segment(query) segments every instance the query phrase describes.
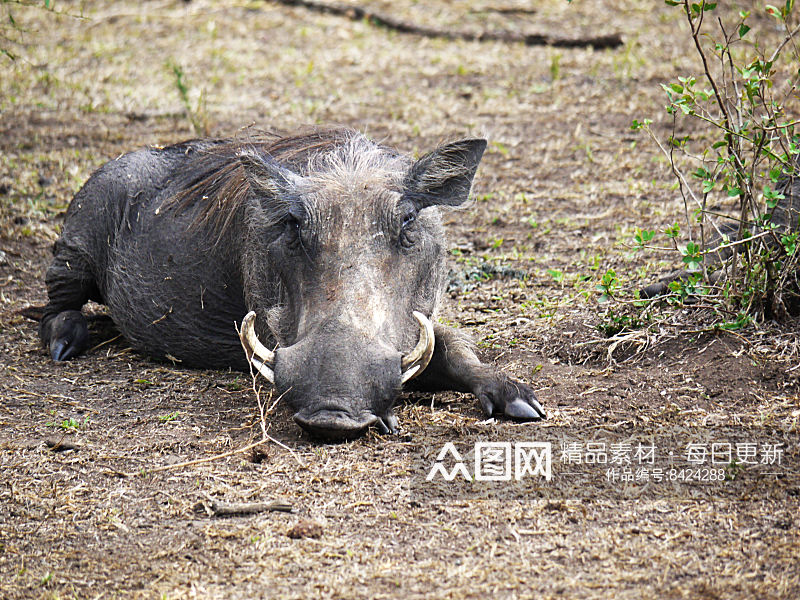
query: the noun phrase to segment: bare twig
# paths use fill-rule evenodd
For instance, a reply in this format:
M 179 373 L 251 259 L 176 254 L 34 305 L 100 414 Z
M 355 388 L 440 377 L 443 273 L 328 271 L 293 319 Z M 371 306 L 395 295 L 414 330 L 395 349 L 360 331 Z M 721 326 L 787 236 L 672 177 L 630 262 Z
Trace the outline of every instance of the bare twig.
M 122 336 L 120 333 L 112 338 L 104 341 L 96 345 L 89 350 L 88 353 L 91 353 L 106 345 L 110 344 L 117 340 L 121 338 Z
M 748 243 L 760 238 L 767 236 L 774 235 L 774 232 L 770 230 L 766 230 L 752 236 L 737 240 L 702 251 L 704 255 L 713 253 L 725 249 Z
M 598 49 L 615 48 L 623 44 L 622 38 L 619 33 L 578 38 L 564 38 L 541 34 L 521 33 L 502 31 L 482 31 L 478 32 L 441 29 L 414 24 L 359 6 L 346 5 L 315 0 L 272 0 L 277 3 L 288 6 L 301 7 L 311 11 L 345 17 L 355 21 L 364 21 L 372 25 L 386 28 L 397 32 L 431 38 L 456 39 L 471 41 L 497 41 L 511 43 L 520 43 L 531 46 L 578 47 L 592 47 Z
M 703 203 L 695 194 L 685 177 L 683 173 L 677 166 L 671 150 L 669 151 L 666 149 L 658 138 L 648 126 L 644 127 L 648 134 L 669 161 L 673 173 L 679 180 L 681 184 L 681 192 L 683 192 L 684 187 L 698 207 L 702 209 Z M 687 222 L 690 222 L 687 203 L 685 195 L 684 198 L 685 209 L 687 212 L 686 216 Z M 711 222 L 718 234 L 722 237 L 722 232 L 713 220 Z M 689 229 L 690 242 L 691 240 L 691 229 Z
M 780 53 L 785 46 L 789 41 L 793 41 L 794 37 L 800 32 L 800 24 L 790 31 L 784 39 L 775 50 L 768 61 L 774 63 Z
M 486 7 L 482 8 L 475 8 L 470 10 L 470 13 L 475 14 L 482 14 L 491 12 L 504 15 L 532 15 L 538 12 L 536 9 L 523 7 Z
M 49 438 L 44 440 L 44 444 L 54 452 L 72 451 L 76 451 L 80 449 L 81 445 L 66 439 L 64 435 L 59 438 Z
M 140 475 L 148 475 L 160 472 L 166 471 L 212 462 L 238 454 L 244 453 L 262 444 L 266 443 L 271 440 L 262 439 L 240 448 L 223 453 L 208 457 L 147 469 L 143 469 L 139 472 L 119 473 L 125 477 L 134 477 Z
M 208 506 L 208 508 L 214 516 L 230 516 L 256 514 L 263 512 L 292 512 L 293 508 L 292 504 L 279 500 L 275 500 L 270 502 L 232 503 L 225 503 L 213 501 Z

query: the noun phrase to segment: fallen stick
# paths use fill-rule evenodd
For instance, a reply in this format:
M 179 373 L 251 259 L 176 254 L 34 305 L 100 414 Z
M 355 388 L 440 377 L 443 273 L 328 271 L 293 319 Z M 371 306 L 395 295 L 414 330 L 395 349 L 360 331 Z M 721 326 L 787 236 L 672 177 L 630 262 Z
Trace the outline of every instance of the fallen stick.
M 251 450 L 256 447 L 269 442 L 274 443 L 289 451 L 301 466 L 305 466 L 295 452 L 284 444 L 268 435 L 267 434 L 264 438 L 240 448 L 212 456 L 156 467 L 148 468 L 144 468 L 138 472 L 126 472 L 112 471 L 114 475 L 124 477 L 148 476 L 156 473 L 178 469 L 190 466 L 212 462 Z
M 208 508 L 213 516 L 230 516 L 256 514 L 263 512 L 291 512 L 293 508 L 292 504 L 277 500 L 269 502 L 233 503 L 211 502 Z
M 386 28 L 398 32 L 432 38 L 440 38 L 452 40 L 481 41 L 499 41 L 509 43 L 521 43 L 529 46 L 578 47 L 592 47 L 598 49 L 619 47 L 623 42 L 620 33 L 580 38 L 564 38 L 541 34 L 530 34 L 501 31 L 485 31 L 477 32 L 442 29 L 422 26 L 396 19 L 390 16 L 369 10 L 363 7 L 323 2 L 316 0 L 272 0 L 279 4 L 295 7 L 301 7 L 314 12 L 345 17 L 355 21 L 365 21 L 372 25 Z
M 514 7 L 487 7 L 483 8 L 470 9 L 470 13 L 477 14 L 492 12 L 505 15 L 531 15 L 536 14 L 537 10 L 532 8 Z
M 266 439 L 262 439 L 240 448 L 209 457 L 207 457 L 146 469 L 144 468 L 138 472 L 117 472 L 117 474 L 126 477 L 135 477 L 141 475 L 150 475 L 155 473 L 177 469 L 215 461 L 231 456 L 245 452 L 271 440 Z
M 61 438 L 49 438 L 44 441 L 45 445 L 54 452 L 75 451 L 79 450 L 81 446 L 68 440 Z

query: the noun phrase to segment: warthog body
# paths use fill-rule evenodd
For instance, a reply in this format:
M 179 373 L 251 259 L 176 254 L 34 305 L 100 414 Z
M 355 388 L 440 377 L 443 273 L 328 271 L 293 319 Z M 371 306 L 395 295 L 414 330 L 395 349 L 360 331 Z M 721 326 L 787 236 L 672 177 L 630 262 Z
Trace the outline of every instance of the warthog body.
M 373 425 L 385 432 L 398 428 L 391 409 L 404 385 L 423 390 L 457 390 L 477 394 L 486 413 L 532 420 L 545 416 L 530 388 L 481 363 L 458 332 L 427 320 L 434 315 L 445 285 L 445 247 L 438 207 L 465 203 L 486 142 L 468 139 L 446 145 L 414 161 L 351 130 L 335 129 L 241 143 L 229 140 L 195 140 L 163 148 L 140 150 L 113 160 L 98 169 L 73 199 L 46 280 L 49 298 L 39 334 L 55 360 L 66 360 L 85 350 L 88 340 L 86 321 L 79 311 L 88 299 L 108 305 L 114 322 L 133 347 L 147 355 L 191 367 L 248 369 L 248 359 L 267 376 L 295 411 L 295 420 L 310 433 L 330 438 L 353 437 Z M 269 349 L 243 351 L 235 326 L 250 311 L 255 311 L 255 333 Z

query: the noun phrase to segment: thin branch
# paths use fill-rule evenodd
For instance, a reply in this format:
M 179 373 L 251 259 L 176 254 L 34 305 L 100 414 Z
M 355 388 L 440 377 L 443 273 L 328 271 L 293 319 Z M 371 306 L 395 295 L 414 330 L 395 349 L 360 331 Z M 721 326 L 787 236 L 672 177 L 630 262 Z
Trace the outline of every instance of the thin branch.
M 422 37 L 485 42 L 486 41 L 497 41 L 509 43 L 520 43 L 531 46 L 576 47 L 592 47 L 596 49 L 615 48 L 621 46 L 623 41 L 619 33 L 581 38 L 563 38 L 542 34 L 520 33 L 505 31 L 482 31 L 478 32 L 442 29 L 420 25 L 400 20 L 390 16 L 361 6 L 322 2 L 315 0 L 273 0 L 275 3 L 294 7 L 301 7 L 314 12 L 345 17 L 355 21 L 365 21 L 371 25 L 385 28 L 400 33 L 417 35 Z
M 166 471 L 212 462 L 238 454 L 246 452 L 254 448 L 271 440 L 262 439 L 240 448 L 209 457 L 198 459 L 147 469 L 143 469 L 139 472 L 120 473 L 125 477 L 135 477 L 141 475 L 148 475 L 160 472 Z
M 720 245 L 708 250 L 704 250 L 702 254 L 710 254 L 725 249 L 748 243 L 760 238 L 774 234 L 773 230 L 766 230 L 754 235 L 728 243 Z
M 182 462 L 143 470 L 137 473 L 121 473 L 122 476 L 129 477 L 134 477 L 138 475 L 146 475 L 211 462 L 249 451 L 258 446 L 269 442 L 275 444 L 288 451 L 301 467 L 305 466 L 302 460 L 296 452 L 278 440 L 267 434 L 266 417 L 274 408 L 283 395 L 279 396 L 277 400 L 272 404 L 269 410 L 265 410 L 260 397 L 261 388 L 256 384 L 256 375 L 253 371 L 251 363 L 250 370 L 254 389 L 259 408 L 262 433 L 262 438 L 257 441 L 240 448 L 209 457 Z
M 782 50 L 789 41 L 793 40 L 794 36 L 800 32 L 800 23 L 799 25 L 787 35 L 781 44 L 776 48 L 768 62 L 773 63 L 775 61 Z
M 645 129 L 655 143 L 670 162 L 670 165 L 674 175 L 678 178 L 682 185 L 681 187 L 686 189 L 699 208 L 702 208 L 702 204 L 693 191 L 682 172 L 678 168 L 675 163 L 674 156 L 664 148 L 661 142 L 648 126 Z M 717 225 L 712 220 L 711 223 L 721 237 L 722 233 Z M 687 223 L 691 222 L 688 215 L 688 206 L 685 206 L 687 213 L 686 215 Z M 690 239 L 691 242 L 691 231 L 689 231 Z M 684 197 L 684 201 L 686 205 L 685 195 Z
M 213 516 L 234 516 L 256 514 L 263 512 L 292 512 L 293 508 L 292 504 L 283 501 L 276 500 L 269 502 L 231 503 L 224 503 L 216 501 L 212 501 L 208 507 Z
M 262 441 L 268 440 L 288 451 L 301 467 L 305 467 L 301 458 L 290 448 L 278 440 L 272 437 L 267 433 L 266 418 L 275 408 L 284 395 L 292 389 L 288 389 L 275 400 L 269 408 L 265 410 L 264 405 L 261 400 L 260 394 L 262 387 L 257 385 L 257 374 L 253 369 L 252 361 L 248 361 L 252 383 L 252 388 L 256 396 L 260 417 L 260 423 L 262 431 Z M 240 332 L 238 326 L 234 324 L 238 335 Z

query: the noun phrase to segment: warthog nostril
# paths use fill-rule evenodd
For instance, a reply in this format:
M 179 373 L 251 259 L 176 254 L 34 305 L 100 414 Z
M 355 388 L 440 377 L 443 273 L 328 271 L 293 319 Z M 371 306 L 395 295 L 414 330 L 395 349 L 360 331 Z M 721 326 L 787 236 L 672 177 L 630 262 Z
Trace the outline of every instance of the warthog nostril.
M 363 435 L 369 427 L 379 421 L 377 416 L 367 413 L 357 416 L 352 415 L 343 409 L 319 409 L 311 414 L 298 413 L 293 416 L 296 423 L 311 435 L 331 440 L 340 439 L 351 439 Z

